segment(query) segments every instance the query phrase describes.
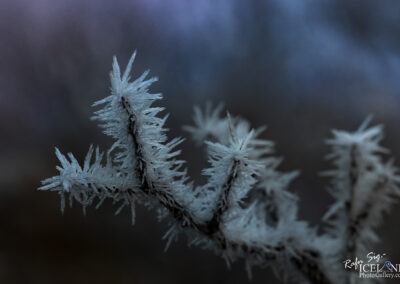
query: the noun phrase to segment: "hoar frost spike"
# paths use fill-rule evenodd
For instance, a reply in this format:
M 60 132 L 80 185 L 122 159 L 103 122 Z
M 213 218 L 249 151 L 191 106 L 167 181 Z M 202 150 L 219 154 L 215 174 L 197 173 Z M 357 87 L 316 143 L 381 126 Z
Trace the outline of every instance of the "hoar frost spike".
M 184 161 L 177 159 L 180 151 L 175 149 L 183 140 L 179 138 L 168 140 L 164 126 L 168 115 L 161 117 L 162 108 L 153 106 L 154 102 L 161 99 L 163 95 L 149 93 L 148 88 L 157 78 L 146 79 L 148 71 L 135 80 L 131 80 L 130 75 L 135 56 L 135 52 L 122 75 L 115 57 L 111 74 L 111 95 L 92 104 L 103 107 L 95 112 L 93 119 L 99 121 L 104 133 L 116 140 L 107 152 L 101 152 L 98 148 L 90 147 L 82 166 L 70 152 L 66 157 L 56 147 L 56 153 L 61 165 L 56 167 L 60 175 L 43 180 L 41 190 L 57 191 L 61 198 L 61 209 L 63 212 L 67 198 L 71 207 L 74 199 L 85 208 L 95 202 L 97 209 L 107 198 L 119 204 L 116 215 L 125 207 L 130 207 L 133 224 L 135 217 L 135 202 L 151 208 L 158 208 L 159 217 L 172 216 L 170 228 L 164 237 L 167 241 L 167 247 L 182 232 L 187 234 L 190 244 L 197 244 L 213 250 L 224 258 L 228 264 L 238 259 L 244 259 L 250 278 L 252 265 L 271 266 L 278 277 L 298 283 L 338 283 L 361 283 L 354 273 L 345 272 L 342 265 L 343 259 L 362 255 L 377 238 L 374 230 L 381 221 L 382 213 L 388 209 L 394 196 L 398 196 L 400 178 L 391 161 L 384 163 L 382 155 L 388 151 L 379 145 L 383 135 L 381 126 L 367 128 L 367 121 L 356 132 L 333 131 L 334 137 L 327 142 L 334 149 L 329 156 L 336 168 L 324 174 L 332 178 L 331 192 L 336 201 L 324 217 L 330 228 L 323 234 L 317 234 L 315 229 L 297 218 L 297 197 L 288 191 L 289 183 L 298 175 L 298 171 L 283 173 L 277 169 L 282 160 L 273 156 L 274 144 L 258 137 L 265 128 L 251 129 L 249 122 L 239 117 L 221 116 L 222 105 L 214 109 L 208 104 L 205 112 L 196 107 L 194 118 L 195 125 L 184 127 L 198 144 L 206 144 L 209 164 L 209 168 L 202 170 L 208 182 L 200 186 L 193 186 L 183 169 Z

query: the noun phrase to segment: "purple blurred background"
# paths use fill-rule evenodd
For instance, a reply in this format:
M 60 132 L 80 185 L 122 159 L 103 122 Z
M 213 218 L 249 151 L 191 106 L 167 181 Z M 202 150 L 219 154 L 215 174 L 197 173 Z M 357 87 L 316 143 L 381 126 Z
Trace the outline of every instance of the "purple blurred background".
M 171 129 L 170 136 L 186 136 L 180 126 L 191 123 L 192 106 L 207 101 L 224 102 L 230 112 L 248 118 L 256 127 L 266 123 L 269 129 L 263 136 L 277 142 L 277 153 L 286 157 L 282 170 L 301 169 L 302 173 L 291 189 L 300 196 L 300 216 L 316 225 L 332 200 L 326 192 L 327 181 L 317 173 L 331 166 L 323 157 L 329 149 L 324 143 L 332 128 L 355 129 L 368 114 L 375 114 L 375 123 L 385 123 L 386 135 L 384 145 L 400 158 L 400 1 L 321 1 L 171 0 L 111 1 L 2 0 L 0 4 L 0 228 L 0 283 L 249 283 L 242 262 L 236 263 L 229 271 L 222 259 L 198 248 L 187 248 L 183 237 L 164 254 L 161 238 L 167 226 L 156 221 L 155 214 L 139 207 L 136 226 L 130 226 L 128 211 L 114 218 L 114 208 L 109 202 L 97 211 L 92 207 L 84 217 L 79 206 L 69 209 L 61 216 L 57 194 L 35 191 L 42 179 L 56 174 L 55 144 L 64 152 L 72 152 L 82 160 L 90 143 L 99 144 L 104 150 L 111 142 L 90 119 L 92 102 L 107 95 L 112 56 L 117 55 L 121 64 L 125 64 L 133 50 L 139 50 L 134 69 L 135 76 L 148 69 L 160 79 L 151 90 L 164 92 L 165 98 L 162 103 L 171 114 L 168 125 Z M 396 241 L 400 236 L 397 205 L 379 230 L 383 242 L 370 250 L 387 253 L 393 262 L 400 262 L 400 246 Z M 183 158 L 187 159 L 190 173 L 195 180 L 201 180 L 199 173 L 206 164 L 204 155 L 188 139 L 183 146 Z M 253 283 L 274 283 L 275 278 L 268 269 L 255 269 Z

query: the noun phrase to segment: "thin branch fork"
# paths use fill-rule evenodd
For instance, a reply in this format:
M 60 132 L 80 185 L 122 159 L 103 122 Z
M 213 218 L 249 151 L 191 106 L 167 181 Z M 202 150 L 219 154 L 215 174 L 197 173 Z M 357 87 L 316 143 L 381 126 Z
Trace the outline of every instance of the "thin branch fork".
M 138 140 L 139 135 L 138 130 L 136 116 L 131 110 L 129 102 L 123 97 L 121 97 L 121 103 L 128 116 L 128 132 L 132 139 L 133 146 L 135 150 L 135 158 L 137 162 L 135 169 L 136 176 L 141 185 L 140 189 L 147 195 L 151 195 L 157 198 L 161 205 L 165 207 L 182 227 L 187 227 L 191 228 L 213 240 L 224 252 L 228 247 L 234 250 L 240 250 L 244 252 L 248 255 L 262 255 L 266 261 L 276 259 L 276 255 L 284 251 L 286 247 L 282 246 L 272 247 L 268 245 L 264 247 L 250 246 L 244 243 L 238 244 L 229 240 L 220 228 L 220 224 L 222 216 L 229 208 L 229 197 L 230 191 L 237 177 L 240 164 L 239 160 L 234 159 L 226 181 L 222 187 L 222 192 L 211 220 L 206 223 L 198 223 L 193 217 L 191 213 L 170 194 L 164 191 L 159 190 L 154 186 L 154 182 L 149 179 L 147 173 L 147 164 L 142 150 L 142 146 Z M 293 257 L 290 259 L 301 272 L 309 279 L 311 283 L 319 283 L 328 284 L 332 283 L 321 268 L 318 259 L 320 255 L 317 251 L 298 252 L 299 258 Z

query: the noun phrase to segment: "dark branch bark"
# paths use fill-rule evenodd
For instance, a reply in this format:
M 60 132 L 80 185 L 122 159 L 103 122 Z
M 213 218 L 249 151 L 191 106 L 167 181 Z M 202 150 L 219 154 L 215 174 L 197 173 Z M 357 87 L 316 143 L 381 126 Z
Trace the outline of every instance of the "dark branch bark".
M 350 197 L 348 201 L 347 199 L 346 206 L 346 213 L 348 218 L 348 222 L 347 235 L 348 233 L 347 241 L 348 239 L 347 245 L 345 259 L 355 259 L 355 254 L 357 249 L 355 239 L 356 229 L 353 225 L 355 221 L 352 216 L 353 207 L 353 203 L 355 200 L 355 187 L 358 181 L 359 177 L 359 167 L 357 158 L 358 152 L 356 145 L 352 145 L 350 151 L 350 170 L 349 174 L 350 184 Z
M 305 277 L 307 277 L 310 282 L 314 284 L 332 284 L 331 280 L 327 277 L 321 268 L 319 263 L 321 262 L 321 257 L 319 253 L 315 251 L 311 250 L 303 251 L 303 253 L 299 254 L 300 258 L 291 258 L 291 260 L 299 270 L 303 273 Z
M 207 227 L 209 234 L 216 234 L 219 229 L 220 224 L 222 216 L 227 210 L 229 206 L 229 196 L 231 189 L 234 184 L 235 180 L 237 177 L 238 168 L 240 164 L 239 160 L 234 160 L 228 175 L 227 180 L 222 187 L 222 191 L 215 211 L 211 220 L 208 222 Z

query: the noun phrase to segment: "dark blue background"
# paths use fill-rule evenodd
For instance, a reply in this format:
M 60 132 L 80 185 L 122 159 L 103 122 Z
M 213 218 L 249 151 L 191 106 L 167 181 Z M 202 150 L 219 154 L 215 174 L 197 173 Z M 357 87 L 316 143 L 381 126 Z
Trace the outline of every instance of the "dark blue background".
M 85 218 L 78 206 L 67 210 L 63 217 L 59 212 L 58 196 L 53 193 L 35 191 L 42 179 L 55 174 L 56 159 L 53 148 L 56 144 L 64 152 L 73 152 L 82 160 L 89 144 L 96 143 L 104 149 L 111 144 L 90 119 L 92 102 L 108 94 L 112 55 L 116 55 L 124 66 L 134 49 L 139 50 L 133 73 L 137 76 L 148 68 L 161 79 L 151 90 L 164 92 L 165 98 L 161 103 L 172 114 L 169 120 L 170 136 L 185 135 L 180 126 L 190 123 L 193 105 L 210 100 L 216 103 L 222 101 L 230 112 L 248 118 L 256 127 L 266 123 L 269 127 L 264 137 L 276 141 L 278 155 L 286 157 L 282 170 L 300 169 L 302 173 L 291 189 L 300 196 L 300 216 L 316 225 L 332 200 L 326 192 L 327 180 L 318 176 L 318 172 L 329 168 L 330 164 L 322 159 L 329 149 L 324 143 L 332 128 L 354 130 L 368 114 L 375 114 L 375 123 L 385 123 L 387 136 L 384 145 L 391 149 L 394 156 L 400 157 L 400 1 L 304 1 L 286 0 L 274 1 L 148 0 L 136 1 L 76 0 L 62 1 L 40 0 L 2 0 L 0 7 L 0 283 L 248 283 L 243 263 L 236 263 L 229 272 L 222 259 L 198 248 L 187 248 L 182 240 L 163 253 L 161 237 L 167 226 L 156 222 L 155 214 L 139 208 L 136 226 L 130 227 L 128 211 L 117 217 L 113 216 L 113 207 L 108 203 L 97 211 L 89 209 Z M 384 242 L 371 250 L 389 255 L 392 262 L 400 262 L 398 207 L 387 217 L 379 232 Z M 198 181 L 206 159 L 188 140 L 183 146 L 191 175 Z M 253 283 L 264 283 L 275 279 L 269 270 L 256 269 Z

